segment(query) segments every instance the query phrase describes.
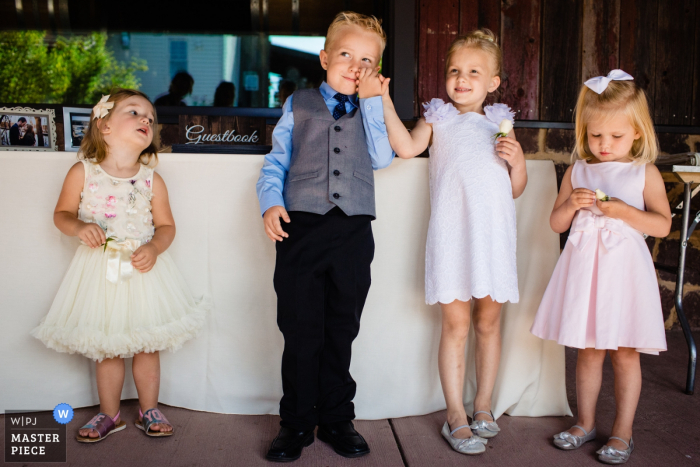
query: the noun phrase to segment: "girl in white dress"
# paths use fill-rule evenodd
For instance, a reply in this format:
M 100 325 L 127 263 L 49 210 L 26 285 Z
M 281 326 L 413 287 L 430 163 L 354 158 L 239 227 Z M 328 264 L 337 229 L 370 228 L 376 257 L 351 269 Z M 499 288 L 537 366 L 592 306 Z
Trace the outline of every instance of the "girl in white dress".
M 425 105 L 426 112 L 409 134 L 399 119 L 388 96 L 384 97 L 385 120 L 392 147 L 400 158 L 411 158 L 421 154 L 430 143 L 430 178 L 431 212 L 426 251 L 426 300 L 428 304 L 440 303 L 442 314 L 442 332 L 439 350 L 439 371 L 447 408 L 447 420 L 441 433 L 456 451 L 468 454 L 479 454 L 485 451 L 486 438 L 494 437 L 499 430 L 491 412 L 491 400 L 500 360 L 500 312 L 503 303 L 519 301 L 516 262 L 516 224 L 514 199 L 521 195 L 527 183 L 525 157 L 512 129 L 513 112 L 504 104 L 483 107 L 484 99 L 499 87 L 502 64 L 501 51 L 491 30 L 480 30 L 458 38 L 451 44 L 446 57 L 446 89 L 452 103 L 436 99 Z M 475 301 L 473 317 L 476 340 L 476 369 L 477 391 L 474 403 L 473 423 L 469 425 L 463 401 L 465 370 L 465 349 L 470 322 L 470 300 Z
M 157 126 L 155 108 L 142 92 L 122 89 L 103 98 L 93 110 L 89 127 L 82 142 L 78 162 L 68 171 L 54 214 L 54 223 L 64 235 L 80 237 L 81 242 L 48 313 L 31 333 L 48 347 L 60 352 L 79 353 L 95 360 L 100 412 L 78 431 L 79 442 L 97 442 L 127 426 L 120 418 L 119 408 L 125 373 L 124 358 L 133 357 L 133 375 L 140 401 L 140 415 L 135 424 L 149 436 L 170 436 L 174 428 L 157 408 L 160 376 L 159 351 L 168 349 L 174 351 L 198 332 L 205 320 L 205 302 L 193 298 L 184 280 L 166 251 L 175 237 L 175 226 L 164 181 L 151 167 L 157 160 L 157 143 L 153 139 Z

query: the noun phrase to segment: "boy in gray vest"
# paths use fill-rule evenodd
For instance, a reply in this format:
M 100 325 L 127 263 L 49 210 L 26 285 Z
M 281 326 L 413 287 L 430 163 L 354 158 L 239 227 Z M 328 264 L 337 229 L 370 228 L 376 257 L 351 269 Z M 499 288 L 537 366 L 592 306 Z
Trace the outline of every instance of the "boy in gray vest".
M 298 459 L 304 447 L 313 443 L 316 425 L 319 439 L 330 444 L 338 454 L 347 457 L 359 457 L 369 453 L 369 446 L 353 426 L 356 385 L 349 372 L 352 343 L 359 331 L 360 317 L 370 285 L 370 265 L 375 253 L 371 222 L 376 217 L 373 171 L 388 166 L 394 157 L 384 123 L 381 95 L 386 91 L 389 81 L 377 74 L 386 39 L 378 19 L 350 12 L 339 13 L 329 28 L 320 61 L 328 76 L 319 89 L 305 89 L 294 92 L 283 105 L 283 114 L 273 132 L 273 149 L 266 157 L 257 185 L 257 190 L 266 233 L 276 244 L 277 255 L 274 280 L 278 301 L 277 323 L 285 339 L 282 367 L 283 396 L 280 403 L 281 427 L 266 456 L 268 460 L 283 462 Z

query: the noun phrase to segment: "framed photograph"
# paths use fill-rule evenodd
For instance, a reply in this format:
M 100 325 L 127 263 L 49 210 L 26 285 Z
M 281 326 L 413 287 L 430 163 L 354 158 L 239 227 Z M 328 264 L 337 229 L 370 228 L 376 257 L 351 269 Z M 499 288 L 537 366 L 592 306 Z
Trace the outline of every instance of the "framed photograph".
M 63 107 L 63 113 L 64 129 L 65 151 L 77 152 L 78 151 L 85 132 L 87 131 L 90 120 L 91 109 L 89 108 Z
M 0 150 L 21 151 L 56 151 L 56 130 L 54 110 L 50 109 L 17 108 L 0 108 Z

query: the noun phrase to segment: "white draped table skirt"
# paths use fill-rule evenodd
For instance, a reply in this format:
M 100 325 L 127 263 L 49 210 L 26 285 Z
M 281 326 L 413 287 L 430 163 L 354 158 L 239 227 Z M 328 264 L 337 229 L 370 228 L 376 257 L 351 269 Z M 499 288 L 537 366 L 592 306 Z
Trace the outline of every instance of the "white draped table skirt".
M 187 342 L 175 353 L 161 353 L 161 403 L 210 412 L 245 414 L 276 414 L 282 391 L 280 368 L 284 340 L 276 325 L 276 297 L 272 282 L 275 259 L 275 247 L 264 233 L 255 188 L 263 155 L 162 154 L 157 169 L 167 184 L 178 235 L 168 252 L 195 296 L 211 296 L 213 307 L 197 337 Z M 48 311 L 80 241 L 63 235 L 53 224 L 53 211 L 66 173 L 75 160 L 75 153 L 1 152 L 0 157 L 0 351 L 0 408 L 7 409 L 49 410 L 62 401 L 76 407 L 98 404 L 93 361 L 80 355 L 54 352 L 29 334 Z M 427 159 L 395 160 L 389 168 L 376 172 L 377 220 L 372 223 L 377 249 L 372 267 L 372 284 L 363 314 L 360 333 L 353 346 L 352 374 L 358 385 L 355 403 L 358 419 L 375 419 L 419 415 L 444 409 L 445 404 L 438 376 L 437 355 L 440 332 L 440 307 L 424 304 L 425 243 L 430 212 Z M 516 202 L 518 239 L 517 252 L 520 303 L 504 305 L 502 316 L 502 358 L 493 399 L 495 415 L 545 416 L 570 414 L 565 389 L 564 347 L 532 336 L 529 330 L 559 254 L 559 236 L 551 231 L 548 220 L 557 193 L 555 171 L 552 161 L 526 161 L 530 180 L 524 194 Z M 475 394 L 474 343 L 472 331 L 468 342 L 465 399 L 468 414 Z M 135 388 L 128 370 L 122 398 L 136 398 Z

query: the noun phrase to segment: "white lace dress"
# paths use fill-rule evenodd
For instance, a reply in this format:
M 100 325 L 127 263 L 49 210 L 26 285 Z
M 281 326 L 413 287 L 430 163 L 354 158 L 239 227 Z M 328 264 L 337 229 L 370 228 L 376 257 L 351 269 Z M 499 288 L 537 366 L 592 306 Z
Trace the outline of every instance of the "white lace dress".
M 427 304 L 449 303 L 457 299 L 462 301 L 489 296 L 500 304 L 509 301 L 515 304 L 519 299 L 516 260 L 516 222 L 515 209 L 507 163 L 496 154 L 494 136 L 499 130 L 499 124 L 480 114 L 472 112 L 461 114 L 450 104 L 434 98 L 425 114 L 427 123 L 432 123 L 433 134 L 429 161 L 431 210 L 426 249 L 426 300 Z
M 153 269 L 143 274 L 130 266 L 130 254 L 140 246 L 150 241 L 154 234 L 154 229 L 151 208 L 153 169 L 145 166 L 132 178 L 115 178 L 103 171 L 99 165 L 83 161 L 85 176 L 78 216 L 81 221 L 96 223 L 114 240 L 107 243 L 107 248 L 99 247 L 93 249 L 83 244 L 79 246 L 48 313 L 31 333 L 48 347 L 60 352 L 79 353 L 98 361 L 115 357 L 130 357 L 137 353 L 176 349 L 195 336 L 204 323 L 209 301 L 192 297 L 186 283 L 167 251 L 159 255 Z

